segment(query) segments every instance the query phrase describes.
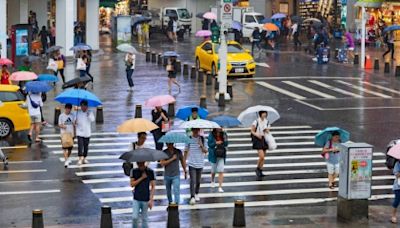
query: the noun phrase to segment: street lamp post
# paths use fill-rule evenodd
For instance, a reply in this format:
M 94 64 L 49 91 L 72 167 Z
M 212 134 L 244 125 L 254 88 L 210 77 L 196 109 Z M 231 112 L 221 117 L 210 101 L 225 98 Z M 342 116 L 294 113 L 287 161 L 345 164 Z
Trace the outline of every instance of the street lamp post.
M 366 30 L 366 16 L 365 9 L 364 5 L 362 5 L 361 10 L 361 63 L 361 68 L 364 68 L 365 64 L 365 48 Z

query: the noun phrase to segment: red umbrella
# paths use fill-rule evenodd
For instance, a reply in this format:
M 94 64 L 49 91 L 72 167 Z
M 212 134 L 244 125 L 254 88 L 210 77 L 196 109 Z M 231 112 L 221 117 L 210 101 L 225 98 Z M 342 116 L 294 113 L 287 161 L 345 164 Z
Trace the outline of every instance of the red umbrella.
M 10 80 L 15 81 L 28 81 L 37 79 L 38 77 L 35 73 L 26 71 L 19 71 L 12 73 L 10 77 Z
M 6 58 L 0 58 L 0 65 L 11 65 L 14 63 L 12 61 Z

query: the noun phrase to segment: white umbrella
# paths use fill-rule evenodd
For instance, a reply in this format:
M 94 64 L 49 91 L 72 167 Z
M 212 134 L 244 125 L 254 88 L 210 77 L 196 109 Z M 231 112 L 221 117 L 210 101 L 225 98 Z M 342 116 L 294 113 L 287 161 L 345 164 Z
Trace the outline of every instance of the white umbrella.
M 245 110 L 238 116 L 238 120 L 241 121 L 242 125 L 247 126 L 251 126 L 255 119 L 256 120 L 259 116 L 259 112 L 262 111 L 266 111 L 268 114 L 267 119 L 269 122 L 271 124 L 280 118 L 280 116 L 278 112 L 273 108 L 269 106 L 263 106 L 260 105 L 256 106 L 250 107 Z
M 308 18 L 306 19 L 302 22 L 309 22 L 310 21 L 322 23 L 320 22 L 322 21 L 316 18 Z
M 180 125 L 180 128 L 188 129 L 189 128 L 208 129 L 221 128 L 218 124 L 212 121 L 205 120 L 201 119 L 196 119 L 198 120 L 193 120 L 185 122 Z
M 124 43 L 125 44 L 121 44 L 117 46 L 117 48 L 119 51 L 131 53 L 137 53 L 137 51 L 132 45 Z

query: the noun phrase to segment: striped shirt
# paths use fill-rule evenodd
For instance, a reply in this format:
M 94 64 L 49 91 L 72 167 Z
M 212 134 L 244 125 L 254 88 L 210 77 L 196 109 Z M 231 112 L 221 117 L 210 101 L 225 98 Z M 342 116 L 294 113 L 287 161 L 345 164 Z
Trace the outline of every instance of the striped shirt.
M 201 149 L 200 144 L 202 141 L 200 137 L 201 136 L 197 137 L 192 137 L 192 139 L 195 143 L 186 144 L 185 149 L 185 151 L 188 151 L 188 160 L 187 164 L 192 167 L 195 168 L 203 168 L 204 166 L 204 160 L 205 156 Z M 204 146 L 205 148 L 207 144 L 204 138 Z

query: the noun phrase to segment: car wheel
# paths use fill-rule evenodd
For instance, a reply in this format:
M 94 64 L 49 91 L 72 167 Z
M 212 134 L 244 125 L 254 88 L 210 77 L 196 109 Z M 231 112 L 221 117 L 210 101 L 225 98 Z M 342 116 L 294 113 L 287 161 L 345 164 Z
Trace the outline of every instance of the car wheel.
M 213 76 L 217 75 L 217 71 L 216 68 L 215 63 L 212 63 L 211 71 L 211 75 Z
M 12 127 L 13 129 L 11 122 L 5 119 L 0 119 L 0 138 L 4 138 L 8 136 L 12 133 Z
M 200 63 L 200 61 L 198 57 L 196 59 L 196 69 L 199 70 L 201 68 Z

